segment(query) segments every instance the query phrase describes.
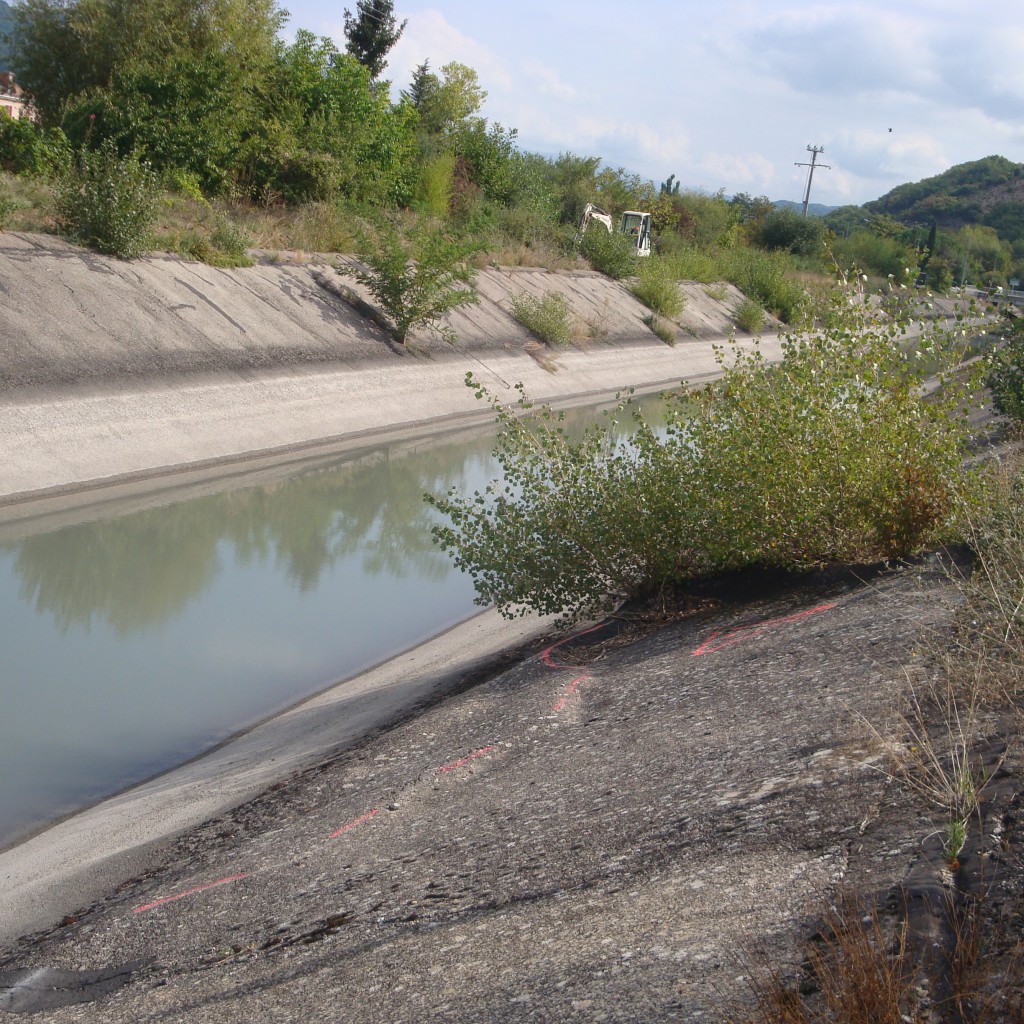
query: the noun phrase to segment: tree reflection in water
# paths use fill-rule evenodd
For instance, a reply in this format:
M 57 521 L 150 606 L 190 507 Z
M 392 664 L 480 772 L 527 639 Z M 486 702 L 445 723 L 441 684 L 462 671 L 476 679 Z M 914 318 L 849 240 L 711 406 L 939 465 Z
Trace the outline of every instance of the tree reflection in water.
M 22 600 L 51 615 L 63 633 L 76 624 L 88 630 L 95 621 L 104 621 L 121 637 L 167 622 L 207 589 L 232 558 L 238 565 L 271 564 L 302 592 L 315 591 L 324 572 L 346 558 L 357 557 L 365 574 L 403 577 L 413 572 L 436 581 L 452 571 L 449 561 L 434 546 L 429 531 L 434 514 L 422 501 L 424 492 L 461 487 L 491 471 L 489 435 L 472 440 L 407 450 L 395 446 L 355 459 L 302 472 L 281 481 L 191 499 L 115 518 L 79 524 L 4 546 L 14 553 Z
M 454 571 L 448 558 L 435 547 L 429 529 L 437 514 L 423 502 L 424 492 L 442 493 L 454 487 L 465 493 L 482 486 L 498 469 L 490 453 L 494 436 L 488 431 L 465 439 L 386 447 L 324 465 L 322 461 L 285 479 L 184 500 L 118 517 L 82 523 L 0 547 L 14 553 L 22 601 L 51 616 L 62 633 L 75 624 L 88 630 L 94 622 L 106 622 L 120 637 L 138 633 L 168 621 L 204 592 L 231 563 L 247 566 L 268 563 L 302 593 L 315 591 L 325 572 L 346 559 L 358 559 L 365 576 L 419 577 L 438 582 Z M 563 423 L 568 432 L 579 432 L 596 417 L 590 408 L 568 412 Z

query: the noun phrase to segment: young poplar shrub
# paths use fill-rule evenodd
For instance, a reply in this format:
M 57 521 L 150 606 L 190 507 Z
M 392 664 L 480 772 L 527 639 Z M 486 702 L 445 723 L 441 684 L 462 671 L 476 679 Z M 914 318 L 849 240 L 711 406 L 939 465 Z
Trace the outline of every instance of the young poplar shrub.
M 133 152 L 121 157 L 112 139 L 105 139 L 96 150 L 83 149 L 77 160 L 57 183 L 56 203 L 59 229 L 77 241 L 101 252 L 127 259 L 136 258 L 144 252 L 155 216 L 159 192 L 157 175 Z
M 991 390 L 994 405 L 998 412 L 1016 421 L 1024 421 L 1024 322 L 1018 318 L 1004 321 L 1005 335 L 1003 345 L 990 355 L 988 362 L 988 372 L 985 383 Z
M 480 249 L 479 243 L 455 241 L 441 230 L 419 228 L 407 242 L 393 225 L 385 224 L 379 226 L 376 238 L 360 235 L 357 253 L 364 266 L 339 265 L 338 273 L 355 278 L 369 290 L 392 323 L 394 339 L 404 345 L 410 329 L 417 326 L 430 330 L 453 342 L 455 337 L 440 321 L 447 312 L 462 305 L 479 301 L 472 284 L 476 273 L 467 260 Z
M 578 440 L 567 436 L 556 413 L 533 409 L 523 393 L 513 406 L 490 397 L 500 427 L 495 453 L 505 475 L 480 492 L 427 497 L 449 520 L 433 529 L 436 541 L 475 582 L 479 604 L 494 604 L 508 617 L 533 611 L 573 618 L 604 609 L 629 596 L 648 596 L 720 571 L 749 566 L 800 569 L 910 555 L 929 541 L 946 520 L 960 476 L 966 424 L 959 410 L 965 396 L 952 379 L 933 400 L 921 397 L 922 361 L 907 357 L 899 323 L 878 318 L 863 297 L 840 287 L 826 330 L 787 337 L 781 362 L 770 366 L 756 346 L 719 353 L 723 377 L 694 396 L 680 395 L 670 402 L 667 428 L 657 433 L 627 406 Z M 949 348 L 954 338 L 933 327 L 917 344 Z M 630 418 L 633 432 L 623 439 L 620 420 Z

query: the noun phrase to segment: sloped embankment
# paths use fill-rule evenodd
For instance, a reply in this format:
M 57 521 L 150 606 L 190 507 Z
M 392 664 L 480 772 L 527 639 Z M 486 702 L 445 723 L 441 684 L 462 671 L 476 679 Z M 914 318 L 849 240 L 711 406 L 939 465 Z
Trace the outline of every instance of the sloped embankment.
M 623 285 L 591 272 L 552 273 L 532 268 L 487 268 L 478 277 L 480 304 L 455 311 L 448 320 L 459 340 L 455 347 L 427 334 L 414 334 L 407 350 L 396 347 L 381 328 L 358 314 L 340 295 L 341 278 L 327 262 L 265 259 L 250 269 L 224 270 L 161 255 L 127 263 L 94 254 L 46 236 L 0 235 L 0 448 L 6 461 L 0 500 L 273 451 L 284 451 L 329 439 L 378 436 L 382 431 L 429 427 L 485 415 L 463 383 L 468 370 L 502 392 L 520 380 L 540 400 L 596 399 L 629 386 L 651 390 L 707 375 L 716 369 L 708 338 L 726 335 L 740 293 L 726 287 L 718 301 L 698 285 L 685 286 L 687 302 L 674 348 L 661 343 L 641 321 L 647 311 Z M 577 320 L 579 344 L 555 351 L 541 347 L 507 311 L 515 294 L 564 293 Z

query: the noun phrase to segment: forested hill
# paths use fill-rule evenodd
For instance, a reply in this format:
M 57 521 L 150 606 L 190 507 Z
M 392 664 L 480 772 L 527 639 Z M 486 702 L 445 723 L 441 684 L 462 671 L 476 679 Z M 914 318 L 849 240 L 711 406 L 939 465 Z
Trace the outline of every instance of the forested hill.
M 10 5 L 6 0 L 0 0 L 0 70 L 7 70 L 10 57 L 10 48 L 6 37 L 13 27 L 13 17 Z
M 864 204 L 864 209 L 874 214 L 887 214 L 904 223 L 937 223 L 940 228 L 954 230 L 967 225 L 979 224 L 992 226 L 1001 238 L 1011 241 L 1024 237 L 1024 166 L 1000 156 L 992 156 L 958 165 L 938 175 L 920 181 L 899 186 L 877 200 Z

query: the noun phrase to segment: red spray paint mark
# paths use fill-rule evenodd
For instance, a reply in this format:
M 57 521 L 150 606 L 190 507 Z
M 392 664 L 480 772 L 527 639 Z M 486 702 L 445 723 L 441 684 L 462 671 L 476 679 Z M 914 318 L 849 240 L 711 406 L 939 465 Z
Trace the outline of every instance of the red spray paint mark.
M 455 770 L 495 749 L 494 745 L 488 745 L 454 762 L 442 766 L 437 769 L 437 772 L 444 773 Z
M 563 695 L 556 703 L 553 708 L 553 713 L 558 713 L 562 711 L 570 699 L 576 692 L 582 684 L 590 679 L 589 674 L 583 674 L 572 681 L 567 687 Z
M 757 636 L 776 626 L 806 618 L 836 607 L 836 603 L 828 603 L 791 615 L 735 628 L 724 632 L 716 631 L 693 652 L 693 656 L 699 656 L 720 651 L 732 645 Z
M 149 903 L 134 908 L 133 912 L 137 914 L 152 909 L 161 905 L 179 900 L 191 895 L 249 877 L 248 874 L 237 874 L 204 885 L 198 886 L 177 894 L 159 899 Z
M 349 830 L 371 819 L 380 812 L 380 808 L 375 808 L 364 815 L 344 825 L 331 833 L 329 838 L 336 838 Z

